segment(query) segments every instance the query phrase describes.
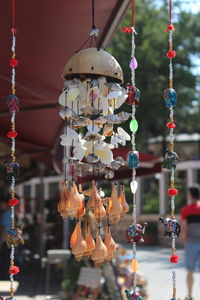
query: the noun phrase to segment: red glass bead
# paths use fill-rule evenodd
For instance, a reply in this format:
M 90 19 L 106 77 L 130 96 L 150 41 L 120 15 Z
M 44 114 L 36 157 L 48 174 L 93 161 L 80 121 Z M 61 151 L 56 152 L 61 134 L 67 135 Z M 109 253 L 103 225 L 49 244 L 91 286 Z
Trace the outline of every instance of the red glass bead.
M 17 137 L 18 133 L 19 132 L 13 131 L 11 131 L 7 133 L 7 137 L 12 138 L 13 138 Z
M 18 65 L 19 62 L 20 61 L 14 58 L 12 58 L 12 60 L 11 58 L 9 62 L 10 66 L 15 67 Z
M 121 30 L 125 33 L 132 33 L 133 31 L 132 27 L 122 27 Z
M 167 57 L 167 58 L 171 59 L 169 58 L 174 58 L 176 55 L 176 51 L 172 50 L 170 50 L 169 52 L 168 50 Z
M 14 265 L 15 266 L 12 266 L 9 270 L 9 274 L 11 274 L 15 275 L 19 273 L 20 272 L 19 267 Z
M 168 24 L 167 27 L 167 31 L 174 31 L 174 25 L 172 24 Z
M 168 122 L 166 126 L 171 129 L 176 127 L 176 124 L 172 122 L 169 122 L 169 124 Z
M 170 262 L 173 263 L 178 263 L 179 257 L 178 255 L 174 254 L 170 257 Z
M 170 188 L 169 190 L 168 188 L 168 195 L 173 196 L 177 195 L 178 194 L 178 190 L 174 188 Z
M 11 198 L 13 199 L 9 199 L 8 204 L 10 206 L 14 206 L 18 205 L 20 201 L 19 200 L 18 198 Z

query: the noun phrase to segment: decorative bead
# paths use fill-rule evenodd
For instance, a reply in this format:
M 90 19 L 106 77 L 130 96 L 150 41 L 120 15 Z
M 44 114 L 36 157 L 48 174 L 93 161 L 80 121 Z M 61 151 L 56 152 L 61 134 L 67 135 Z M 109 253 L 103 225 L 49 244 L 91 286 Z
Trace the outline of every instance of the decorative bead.
M 175 170 L 176 168 L 177 163 L 178 165 L 178 160 L 179 158 L 176 152 L 168 150 L 169 149 L 166 149 L 166 153 L 165 158 L 163 165 L 163 168 L 170 170 Z
M 170 196 L 174 196 L 178 194 L 178 190 L 174 188 L 170 188 L 169 190 L 168 188 L 168 195 Z
M 16 35 L 18 31 L 17 28 L 11 28 L 11 33 L 14 35 Z
M 169 108 L 175 106 L 177 103 L 177 95 L 175 90 L 171 88 L 169 88 L 165 90 L 164 93 L 165 106 Z
M 8 204 L 10 206 L 14 206 L 18 205 L 20 201 L 19 200 L 18 198 L 11 198 L 13 199 L 9 199 Z
M 140 293 L 128 290 L 127 288 L 125 291 L 126 295 L 129 300 L 142 300 L 143 299 Z
M 138 63 L 135 57 L 133 56 L 131 59 L 130 63 L 129 67 L 130 65 L 130 69 L 134 70 L 138 67 Z
M 173 263 L 178 263 L 179 257 L 178 255 L 174 254 L 170 257 L 170 262 Z
M 138 270 L 138 262 L 136 258 L 135 257 L 132 261 L 131 268 L 132 266 L 132 271 L 135 272 L 139 271 Z
M 20 61 L 14 58 L 12 58 L 11 60 L 10 58 L 9 64 L 10 66 L 15 67 L 18 65 L 19 62 Z
M 24 241 L 22 237 L 23 225 L 19 225 L 21 226 L 17 226 L 13 229 L 10 229 L 6 234 L 5 238 L 7 245 L 8 248 L 10 248 L 12 244 L 15 248 L 16 247 L 21 244 L 24 244 Z
M 19 110 L 19 101 L 16 95 L 13 94 L 9 94 L 6 99 L 7 104 L 10 109 L 11 114 L 13 112 L 18 112 Z
M 19 273 L 20 272 L 19 267 L 14 265 L 15 266 L 12 266 L 9 270 L 9 274 L 11 274 L 15 275 Z
M 138 184 L 136 180 L 132 180 L 134 181 L 131 181 L 130 185 L 132 193 L 135 194 L 137 190 Z
M 132 33 L 133 32 L 133 28 L 131 27 L 122 27 L 121 30 L 125 33 Z
M 7 174 L 7 178 L 8 180 L 12 180 L 12 177 L 17 178 L 19 176 L 20 168 L 18 163 L 17 162 L 9 161 L 5 161 L 6 170 Z
M 129 169 L 135 169 L 139 167 L 139 152 L 137 151 L 132 151 L 134 152 L 129 152 L 128 155 L 128 165 Z
M 167 30 L 165 31 L 174 31 L 174 25 L 172 24 L 168 24 L 167 26 Z
M 169 122 L 169 124 L 168 122 L 166 126 L 170 129 L 174 129 L 176 126 L 176 124 L 172 122 Z
M 169 58 L 170 59 L 175 57 L 176 55 L 176 51 L 172 50 L 170 50 L 169 52 L 168 50 L 167 56 L 166 54 L 167 58 Z
M 17 137 L 18 133 L 18 132 L 15 131 L 11 131 L 7 133 L 7 137 L 9 138 L 13 138 Z
M 144 225 L 138 224 L 133 224 L 130 226 L 129 227 L 126 233 L 126 235 L 128 243 L 131 243 L 133 240 L 135 243 L 144 242 L 143 236 L 145 232 L 145 228 L 147 227 L 147 223 L 142 224 Z
M 173 236 L 177 238 L 178 236 L 179 238 L 180 232 L 180 226 L 177 220 L 168 218 L 165 219 L 161 217 L 159 219 L 163 225 L 165 231 L 164 232 L 164 236 L 169 236 L 169 237 Z
M 134 87 L 131 85 L 127 85 L 127 90 L 128 96 L 125 102 L 129 105 L 133 105 L 135 102 L 135 106 L 137 107 L 139 103 L 140 99 L 140 90 L 135 87 Z
M 136 119 L 135 118 L 131 120 L 130 125 L 130 130 L 134 133 L 136 133 L 138 129 L 138 123 Z

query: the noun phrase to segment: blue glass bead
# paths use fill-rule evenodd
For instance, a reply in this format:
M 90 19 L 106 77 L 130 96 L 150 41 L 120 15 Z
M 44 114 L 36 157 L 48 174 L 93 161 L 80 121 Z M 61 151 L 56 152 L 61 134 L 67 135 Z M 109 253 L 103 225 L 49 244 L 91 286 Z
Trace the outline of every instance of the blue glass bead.
M 167 149 L 166 148 L 166 152 L 165 159 L 163 164 L 163 168 L 170 170 L 176 169 L 176 166 L 178 162 L 178 158 L 179 158 L 176 152 L 173 152 Z
M 171 88 L 169 88 L 164 91 L 165 106 L 169 108 L 175 106 L 177 103 L 177 95 L 175 90 Z
M 132 151 L 134 152 L 130 152 L 128 155 L 128 165 L 129 169 L 135 169 L 139 167 L 139 152 L 137 151 Z

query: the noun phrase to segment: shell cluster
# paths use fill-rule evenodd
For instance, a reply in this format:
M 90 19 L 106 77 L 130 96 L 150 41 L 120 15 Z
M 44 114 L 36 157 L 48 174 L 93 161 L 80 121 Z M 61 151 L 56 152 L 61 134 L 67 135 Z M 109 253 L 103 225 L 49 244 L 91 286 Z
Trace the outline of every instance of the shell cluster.
M 77 176 L 84 176 L 84 172 L 103 172 L 106 179 L 112 179 L 114 175 L 112 171 L 118 169 L 126 163 L 122 158 L 113 159 L 112 149 L 116 148 L 120 145 L 125 146 L 127 141 L 130 141 L 130 136 L 126 133 L 122 127 L 117 127 L 115 131 L 115 124 L 119 125 L 129 119 L 130 114 L 126 112 L 114 113 L 124 102 L 127 98 L 126 90 L 118 83 L 114 82 L 109 82 L 105 76 L 100 76 L 96 78 L 83 78 L 85 79 L 75 78 L 72 80 L 65 80 L 64 85 L 64 89 L 59 98 L 59 103 L 62 107 L 59 113 L 60 117 L 67 122 L 64 132 L 60 136 L 61 140 L 60 143 L 63 146 L 73 146 L 72 154 L 64 164 L 69 164 L 73 165 Z

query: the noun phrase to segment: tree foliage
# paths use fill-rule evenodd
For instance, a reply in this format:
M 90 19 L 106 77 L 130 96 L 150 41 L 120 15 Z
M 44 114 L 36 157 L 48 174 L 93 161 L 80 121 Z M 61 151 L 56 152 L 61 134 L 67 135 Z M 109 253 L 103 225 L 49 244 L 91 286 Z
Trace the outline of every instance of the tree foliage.
M 141 103 L 136 115 L 137 119 L 141 125 L 138 134 L 138 141 L 140 141 L 140 150 L 145 151 L 147 138 L 160 135 L 165 136 L 166 132 L 166 124 L 168 112 L 164 104 L 163 92 L 168 86 L 168 66 L 169 62 L 166 56 L 168 49 L 168 34 L 165 30 L 168 23 L 168 9 L 165 1 L 161 7 L 156 6 L 157 1 L 151 0 L 142 0 L 136 1 L 135 14 L 136 24 L 135 28 L 138 34 L 136 36 L 136 57 L 138 61 L 138 67 L 136 70 L 136 86 L 141 90 Z M 177 53 L 174 63 L 174 88 L 177 92 L 178 96 L 178 103 L 176 109 L 176 115 L 177 125 L 176 132 L 197 132 L 197 128 L 198 109 L 194 109 L 193 104 L 199 102 L 194 102 L 197 97 L 197 77 L 193 74 L 192 69 L 194 67 L 195 57 L 200 52 L 200 13 L 196 14 L 191 14 L 185 11 L 181 11 L 181 7 L 177 6 L 173 24 L 175 25 L 174 38 L 174 49 Z M 110 46 L 108 50 L 119 62 L 124 72 L 125 83 L 129 83 L 131 76 L 129 66 L 131 46 L 131 35 L 123 33 L 119 28 L 131 25 L 131 11 L 129 10 L 119 27 L 113 38 Z M 124 128 L 128 129 L 127 123 Z

